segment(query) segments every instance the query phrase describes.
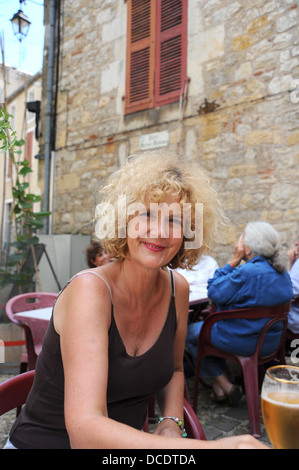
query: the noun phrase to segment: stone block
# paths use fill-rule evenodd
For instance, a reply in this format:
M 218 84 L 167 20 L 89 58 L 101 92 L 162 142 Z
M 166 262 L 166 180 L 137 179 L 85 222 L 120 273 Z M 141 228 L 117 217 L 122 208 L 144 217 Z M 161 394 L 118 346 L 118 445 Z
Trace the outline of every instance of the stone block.
M 224 25 L 221 24 L 207 30 L 201 32 L 198 37 L 197 45 L 198 59 L 198 63 L 202 64 L 203 63 L 214 59 L 224 54 L 224 42 L 225 32 Z
M 292 146 L 296 144 L 299 144 L 299 131 L 297 132 L 295 132 L 287 136 L 286 141 L 286 142 L 288 146 Z
M 249 175 L 256 175 L 257 171 L 257 165 L 255 164 L 251 165 L 234 165 L 229 168 L 229 176 L 232 177 L 239 177 Z
M 277 32 L 280 33 L 284 32 L 297 25 L 298 23 L 298 15 L 296 10 L 292 10 L 287 14 L 278 18 L 276 25 L 277 27 Z
M 251 36 L 247 34 L 237 37 L 232 41 L 231 46 L 232 51 L 236 52 L 239 51 L 248 49 L 251 45 L 255 42 L 253 36 Z
M 263 130 L 263 131 L 256 130 L 249 133 L 247 136 L 245 143 L 246 146 L 251 146 L 264 144 L 266 143 L 271 144 L 273 140 L 273 136 L 271 132 L 267 130 Z
M 62 176 L 58 176 L 56 180 L 56 187 L 57 191 L 62 191 L 70 189 L 75 189 L 80 187 L 80 177 L 77 176 L 73 174 L 66 174 Z

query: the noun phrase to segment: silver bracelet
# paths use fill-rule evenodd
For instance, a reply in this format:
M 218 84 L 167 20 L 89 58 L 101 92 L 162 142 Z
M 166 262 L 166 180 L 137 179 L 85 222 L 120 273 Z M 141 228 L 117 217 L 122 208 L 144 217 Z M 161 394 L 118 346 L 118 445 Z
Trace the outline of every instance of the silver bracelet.
M 182 435 L 183 438 L 187 437 L 187 433 L 184 427 L 183 422 L 183 421 L 178 418 L 177 418 L 173 416 L 165 416 L 163 417 L 159 417 L 159 422 L 158 424 L 162 422 L 166 419 L 170 419 L 176 423 L 179 427 L 181 431 Z

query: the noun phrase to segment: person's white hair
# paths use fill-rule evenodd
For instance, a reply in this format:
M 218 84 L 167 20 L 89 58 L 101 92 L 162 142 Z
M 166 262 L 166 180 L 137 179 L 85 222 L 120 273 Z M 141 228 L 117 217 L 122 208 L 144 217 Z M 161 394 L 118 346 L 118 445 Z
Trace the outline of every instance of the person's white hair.
M 280 253 L 280 238 L 278 233 L 269 223 L 261 221 L 257 221 L 255 222 L 250 222 L 246 225 L 244 233 L 244 243 L 251 248 L 252 254 L 255 256 L 259 255 L 264 256 L 273 267 L 275 269 L 279 272 L 283 272 L 285 265 L 282 257 Z

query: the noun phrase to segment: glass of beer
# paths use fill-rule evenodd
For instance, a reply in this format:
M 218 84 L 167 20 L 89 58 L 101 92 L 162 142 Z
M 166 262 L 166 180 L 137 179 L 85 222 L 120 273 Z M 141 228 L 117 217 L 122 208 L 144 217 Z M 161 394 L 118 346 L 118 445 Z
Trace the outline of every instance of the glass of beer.
M 264 424 L 269 438 L 275 449 L 299 449 L 299 368 L 291 365 L 280 365 L 271 367 L 267 370 L 264 378 L 261 395 L 261 405 Z

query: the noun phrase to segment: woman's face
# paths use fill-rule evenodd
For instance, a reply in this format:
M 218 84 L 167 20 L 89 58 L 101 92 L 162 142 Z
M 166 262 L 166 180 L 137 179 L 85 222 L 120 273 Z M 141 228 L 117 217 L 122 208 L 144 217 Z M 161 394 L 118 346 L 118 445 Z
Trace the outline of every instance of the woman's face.
M 247 261 L 253 257 L 252 255 L 252 251 L 250 246 L 246 244 L 245 243 L 244 238 L 245 240 L 245 233 L 243 233 L 240 237 L 238 242 L 238 246 L 239 250 L 244 252 L 244 256 L 243 257 L 244 261 Z
M 142 210 L 129 221 L 128 226 L 127 241 L 129 254 L 128 258 L 133 259 L 150 268 L 159 268 L 168 264 L 178 252 L 181 246 L 183 239 L 183 223 L 181 209 L 178 199 L 168 195 L 161 203 L 153 203 L 145 202 L 143 212 Z
M 109 263 L 110 262 L 110 258 L 106 251 L 102 250 L 98 252 L 95 257 L 92 261 L 95 266 L 98 267 Z

